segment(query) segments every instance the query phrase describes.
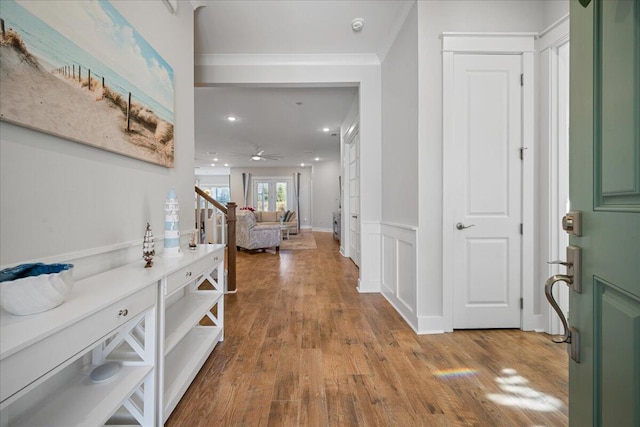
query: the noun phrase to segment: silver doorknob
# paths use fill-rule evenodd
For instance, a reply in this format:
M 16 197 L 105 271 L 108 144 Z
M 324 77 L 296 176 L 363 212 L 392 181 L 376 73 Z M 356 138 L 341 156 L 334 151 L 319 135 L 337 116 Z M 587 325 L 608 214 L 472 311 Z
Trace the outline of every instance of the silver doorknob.
M 465 226 L 463 223 L 459 222 L 456 224 L 456 228 L 459 230 L 461 230 L 469 228 L 475 226 L 475 224 L 472 224 L 468 226 Z

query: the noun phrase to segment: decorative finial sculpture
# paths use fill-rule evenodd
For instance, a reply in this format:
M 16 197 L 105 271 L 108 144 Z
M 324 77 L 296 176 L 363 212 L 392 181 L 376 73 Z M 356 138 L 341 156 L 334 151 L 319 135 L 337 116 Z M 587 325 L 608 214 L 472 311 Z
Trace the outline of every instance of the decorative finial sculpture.
M 176 257 L 182 255 L 180 251 L 179 213 L 180 208 L 177 197 L 173 188 L 172 188 L 167 196 L 165 206 L 165 227 L 164 250 L 163 256 L 168 257 Z
M 143 246 L 143 258 L 146 262 L 145 268 L 149 268 L 152 267 L 153 263 L 152 261 L 155 254 L 155 248 L 154 239 L 150 224 L 147 222 L 146 230 L 144 235 Z
M 194 250 L 197 248 L 196 237 L 196 231 L 191 232 L 191 236 L 189 244 L 189 248 L 190 250 Z

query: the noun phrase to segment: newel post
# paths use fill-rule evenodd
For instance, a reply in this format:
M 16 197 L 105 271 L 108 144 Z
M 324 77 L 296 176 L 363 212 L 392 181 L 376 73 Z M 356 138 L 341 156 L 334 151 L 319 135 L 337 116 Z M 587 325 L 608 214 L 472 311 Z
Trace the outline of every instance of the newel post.
M 227 228 L 228 238 L 227 242 L 228 246 L 228 264 L 227 291 L 231 293 L 236 293 L 236 256 L 237 252 L 236 239 L 236 208 L 237 206 L 235 202 L 229 202 L 227 205 L 228 212 L 227 213 Z

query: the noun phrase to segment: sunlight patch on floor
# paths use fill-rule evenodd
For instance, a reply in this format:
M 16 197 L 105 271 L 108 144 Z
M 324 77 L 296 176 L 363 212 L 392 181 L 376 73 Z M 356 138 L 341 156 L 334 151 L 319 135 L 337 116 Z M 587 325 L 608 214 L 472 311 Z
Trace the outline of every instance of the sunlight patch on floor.
M 467 368 L 453 368 L 455 369 L 439 370 L 432 373 L 437 377 L 444 379 L 462 377 L 477 375 L 478 371 L 473 369 Z
M 527 379 L 518 375 L 516 371 L 512 369 L 505 369 L 500 372 L 504 375 L 495 379 L 504 394 L 488 394 L 487 397 L 496 403 L 506 406 L 510 406 L 542 412 L 550 412 L 560 410 L 563 404 L 562 401 L 550 395 L 537 391 L 531 387 L 524 385 L 530 383 Z

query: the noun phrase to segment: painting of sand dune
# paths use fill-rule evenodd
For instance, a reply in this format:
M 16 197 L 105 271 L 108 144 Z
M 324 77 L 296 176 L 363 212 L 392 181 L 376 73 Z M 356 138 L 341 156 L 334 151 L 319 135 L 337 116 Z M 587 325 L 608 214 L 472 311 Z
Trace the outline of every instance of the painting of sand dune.
M 173 167 L 174 161 L 173 69 L 135 30 L 107 0 L 47 1 L 1 0 L 0 15 L 4 30 L 0 35 L 0 120 L 12 123 L 166 167 Z

